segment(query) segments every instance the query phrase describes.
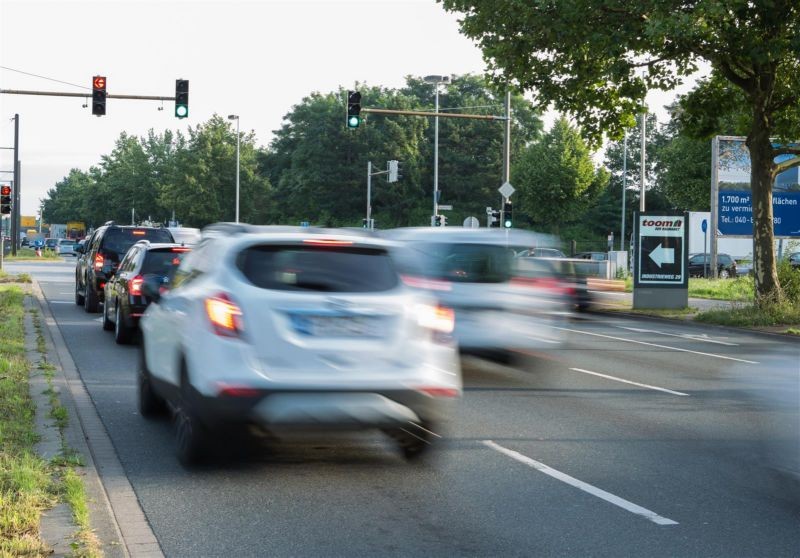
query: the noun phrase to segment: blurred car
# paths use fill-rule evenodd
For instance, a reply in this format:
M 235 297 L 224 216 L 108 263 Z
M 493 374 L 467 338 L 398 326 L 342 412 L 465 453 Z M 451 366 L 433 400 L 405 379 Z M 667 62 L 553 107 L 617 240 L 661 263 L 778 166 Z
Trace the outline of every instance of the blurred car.
M 102 323 L 104 330 L 113 331 L 115 340 L 118 344 L 130 343 L 142 315 L 151 301 L 142 293 L 142 285 L 147 278 L 154 277 L 163 284 L 168 284 L 181 261 L 190 248 L 180 244 L 166 243 L 152 243 L 147 240 L 142 240 L 133 245 L 128 251 L 121 262 L 117 271 L 105 285 L 104 290 L 103 318 Z
M 796 269 L 800 269 L 800 252 L 796 252 L 791 254 L 787 257 L 787 259 L 792 267 Z
M 44 245 L 45 249 L 56 251 L 58 250 L 59 244 L 59 240 L 61 239 L 55 238 L 47 238 Z
M 521 250 L 515 254 L 519 257 L 533 257 L 556 258 L 566 258 L 566 255 L 561 250 L 553 248 L 534 248 Z
M 455 335 L 462 353 L 473 354 L 507 362 L 513 359 L 515 352 L 557 347 L 562 338 L 561 332 L 551 326 L 562 322 L 568 310 L 567 299 L 552 270 L 547 275 L 544 269 L 535 270 L 540 274 L 528 275 L 518 268 L 516 254 L 528 251 L 520 248 L 544 240 L 533 233 L 517 230 L 511 231 L 452 228 L 410 228 L 385 231 L 384 236 L 404 243 L 398 262 L 407 284 L 435 294 L 443 305 L 455 309 Z
M 173 238 L 170 232 L 163 228 L 116 225 L 113 221 L 109 221 L 94 231 L 87 241 L 79 248 L 75 274 L 75 304 L 84 306 L 86 312 L 93 313 L 99 311 L 99 304 L 103 302 L 104 288 L 107 281 L 112 277 L 124 255 L 133 244 L 144 239 L 154 242 L 173 243 Z
M 436 300 L 410 289 L 402 282 L 390 254 L 397 246 L 389 241 L 347 231 L 292 227 L 261 227 L 229 223 L 205 227 L 202 240 L 181 262 L 170 289 L 162 294 L 160 281 L 145 279 L 142 292 L 154 299 L 141 318 L 142 356 L 138 378 L 140 414 L 153 417 L 168 404 L 175 414 L 178 459 L 186 465 L 203 458 L 207 443 L 227 427 L 248 425 L 275 435 L 301 430 L 379 428 L 396 440 L 408 458 L 420 455 L 438 435 L 434 431 L 463 389 L 457 351 L 452 335 L 454 324 L 453 311 L 438 305 Z
M 577 253 L 574 257 L 578 259 L 586 259 L 596 261 L 604 261 L 608 260 L 608 256 L 607 252 L 600 252 L 591 251 L 587 252 L 583 252 Z
M 173 236 L 174 242 L 188 246 L 192 246 L 200 242 L 201 236 L 200 230 L 196 228 L 182 227 L 168 227 L 168 229 Z
M 689 256 L 689 276 L 702 277 L 707 273 L 710 278 L 713 275 L 711 267 L 711 255 L 707 253 L 694 254 Z M 734 278 L 738 275 L 736 262 L 729 254 L 717 254 L 718 274 L 719 279 Z
M 29 237 L 23 237 L 21 240 L 21 247 L 28 247 L 30 246 L 30 242 L 28 238 Z
M 58 255 L 76 255 L 74 249 L 76 242 L 70 239 L 63 238 L 58 240 L 57 247 L 56 247 Z
M 586 273 L 581 271 L 573 260 L 561 258 L 519 258 L 518 267 L 523 270 L 539 261 L 539 265 L 548 265 L 550 271 L 558 280 L 562 291 L 572 307 L 580 312 L 584 312 L 591 308 L 593 298 L 588 286 Z

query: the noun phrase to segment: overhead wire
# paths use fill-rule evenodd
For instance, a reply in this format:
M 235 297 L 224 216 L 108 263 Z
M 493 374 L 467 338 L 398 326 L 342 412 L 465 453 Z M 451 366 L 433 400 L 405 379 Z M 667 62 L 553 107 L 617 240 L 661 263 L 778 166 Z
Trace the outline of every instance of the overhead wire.
M 4 66 L 0 66 L 0 69 L 6 70 L 43 79 L 76 87 L 83 89 L 93 89 L 90 87 L 84 86 L 61 80 L 24 71 Z

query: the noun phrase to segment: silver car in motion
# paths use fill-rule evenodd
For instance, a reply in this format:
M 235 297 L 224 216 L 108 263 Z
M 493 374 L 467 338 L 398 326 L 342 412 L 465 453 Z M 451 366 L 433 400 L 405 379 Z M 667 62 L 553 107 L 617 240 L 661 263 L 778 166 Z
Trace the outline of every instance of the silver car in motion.
M 462 393 L 462 382 L 456 346 L 452 337 L 454 313 L 429 296 L 409 288 L 401 280 L 390 255 L 396 248 L 396 244 L 350 231 L 284 227 L 260 227 L 237 224 L 220 224 L 204 228 L 201 243 L 180 263 L 169 291 L 161 282 L 144 284 L 144 292 L 152 301 L 140 323 L 143 338 L 139 385 L 140 414 L 151 417 L 168 406 L 176 417 L 179 461 L 187 465 L 202 458 L 209 440 L 228 426 L 248 425 L 278 436 L 298 430 L 379 428 L 397 440 L 407 458 L 421 454 L 436 437 L 436 427 L 448 416 L 448 408 Z

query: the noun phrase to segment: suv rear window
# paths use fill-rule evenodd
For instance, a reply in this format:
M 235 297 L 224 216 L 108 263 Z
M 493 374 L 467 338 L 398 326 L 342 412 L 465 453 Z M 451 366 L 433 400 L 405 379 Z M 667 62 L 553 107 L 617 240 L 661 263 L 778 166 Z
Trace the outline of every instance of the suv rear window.
M 175 250 L 171 248 L 158 249 L 150 250 L 146 252 L 140 273 L 143 275 L 152 274 L 171 278 L 175 270 L 178 266 L 187 252 L 183 249 Z
M 414 246 L 415 255 L 402 259 L 408 267 L 407 272 L 426 277 L 466 283 L 501 283 L 510 280 L 512 273 L 512 263 L 515 253 L 513 249 L 491 244 L 441 243 L 432 243 Z
M 105 254 L 115 254 L 119 260 L 133 244 L 141 240 L 148 240 L 154 243 L 172 243 L 173 239 L 169 231 L 165 229 L 141 228 L 112 228 L 107 230 L 102 240 L 101 249 Z
M 386 291 L 398 286 L 399 278 L 389 254 L 384 249 L 331 246 L 270 245 L 257 245 L 245 249 L 237 256 L 237 265 L 247 279 L 258 288 L 280 290 L 354 293 Z

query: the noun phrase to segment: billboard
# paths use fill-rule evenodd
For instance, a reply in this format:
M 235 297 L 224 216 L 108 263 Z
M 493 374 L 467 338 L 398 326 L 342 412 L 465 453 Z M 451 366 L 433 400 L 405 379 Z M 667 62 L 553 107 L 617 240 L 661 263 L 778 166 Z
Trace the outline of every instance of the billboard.
M 32 228 L 36 227 L 36 216 L 20 216 L 20 228 Z
M 712 214 L 716 219 L 717 235 L 729 236 L 751 237 L 753 229 L 752 194 L 750 179 L 750 155 L 744 137 L 719 136 L 714 138 L 712 155 L 713 159 L 711 200 Z M 775 237 L 800 237 L 800 168 L 795 167 L 778 175 L 773 186 L 773 222 Z M 779 162 L 792 157 L 792 155 L 780 155 L 774 161 Z
M 650 286 L 687 288 L 688 282 L 687 263 L 688 225 L 686 215 L 643 212 L 636 212 L 635 224 L 636 251 L 634 269 L 634 287 Z

